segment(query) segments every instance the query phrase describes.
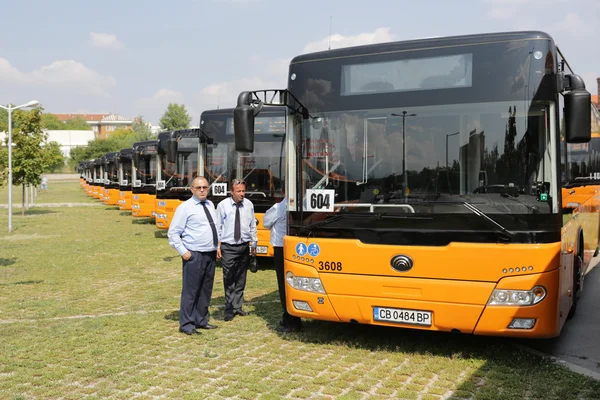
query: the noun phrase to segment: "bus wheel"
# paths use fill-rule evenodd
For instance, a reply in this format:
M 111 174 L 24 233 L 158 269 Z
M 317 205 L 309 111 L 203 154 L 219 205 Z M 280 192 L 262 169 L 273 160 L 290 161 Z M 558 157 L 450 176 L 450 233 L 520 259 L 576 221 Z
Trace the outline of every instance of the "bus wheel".
M 573 291 L 572 289 L 573 302 L 571 308 L 567 317 L 568 319 L 572 319 L 576 313 L 579 298 L 581 291 L 581 285 L 580 276 L 582 268 L 583 263 L 581 255 L 577 255 L 574 261 L 575 262 L 573 270 Z

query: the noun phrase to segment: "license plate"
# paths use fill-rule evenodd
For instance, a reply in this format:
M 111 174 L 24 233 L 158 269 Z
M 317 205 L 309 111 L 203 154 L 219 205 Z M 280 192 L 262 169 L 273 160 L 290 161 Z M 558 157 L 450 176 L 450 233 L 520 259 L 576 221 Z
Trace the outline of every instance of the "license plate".
M 392 322 L 397 323 L 430 326 L 432 325 L 432 312 L 428 311 L 392 308 L 374 307 L 374 320 L 377 321 Z
M 256 250 L 257 254 L 267 254 L 268 250 L 267 246 L 257 246 Z

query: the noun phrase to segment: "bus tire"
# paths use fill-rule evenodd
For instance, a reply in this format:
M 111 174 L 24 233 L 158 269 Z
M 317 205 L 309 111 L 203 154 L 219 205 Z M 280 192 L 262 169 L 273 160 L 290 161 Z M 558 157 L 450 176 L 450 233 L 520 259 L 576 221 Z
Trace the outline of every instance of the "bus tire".
M 573 270 L 573 291 L 572 289 L 573 302 L 568 314 L 567 319 L 571 319 L 575 316 L 577 308 L 579 297 L 581 292 L 580 287 L 581 287 L 580 276 L 582 268 L 583 261 L 579 253 L 574 260 L 575 264 Z

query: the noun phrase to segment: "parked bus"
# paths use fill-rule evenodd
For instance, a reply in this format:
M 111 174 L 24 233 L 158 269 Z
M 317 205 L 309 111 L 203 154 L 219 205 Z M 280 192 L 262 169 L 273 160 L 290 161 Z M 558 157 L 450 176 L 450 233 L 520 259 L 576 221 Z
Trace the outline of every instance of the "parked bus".
M 572 210 L 578 207 L 600 191 L 600 114 L 593 103 L 591 105 L 591 139 L 589 143 L 585 143 L 567 144 L 567 155 L 568 163 L 565 169 L 565 180 L 562 191 L 563 201 L 563 208 Z M 561 143 L 565 144 L 564 139 Z
M 118 152 L 110 152 L 103 155 L 104 165 L 104 196 L 102 200 L 105 205 L 117 205 L 120 195 L 117 157 Z
M 285 107 L 271 107 L 266 109 L 257 117 L 254 126 L 255 148 L 253 153 L 236 153 L 234 143 L 233 120 L 233 109 L 223 109 L 204 111 L 201 116 L 201 129 L 214 143 L 207 145 L 205 175 L 211 186 L 209 197 L 216 205 L 230 193 L 232 179 L 240 179 L 246 181 L 246 196 L 254 205 L 258 236 L 257 255 L 272 257 L 274 252 L 269 239 L 269 230 L 263 227 L 263 216 L 267 209 L 282 199 L 281 188 L 285 171 L 285 150 L 284 146 L 285 130 Z
M 104 162 L 101 156 L 93 160 L 93 179 L 94 183 L 92 187 L 92 197 L 97 198 L 95 199 L 100 199 L 103 194 L 104 184 Z
M 190 185 L 193 179 L 199 174 L 204 175 L 204 163 L 199 161 L 199 154 L 202 158 L 204 153 L 200 139 L 201 135 L 199 129 L 186 129 L 182 130 L 162 132 L 158 134 L 158 157 L 155 222 L 157 229 L 168 229 L 176 208 L 183 202 L 191 197 Z
M 118 204 L 120 210 L 131 210 L 132 190 L 132 160 L 133 148 L 124 148 L 119 151 L 117 156 L 118 168 L 119 196 Z
M 580 77 L 564 70 L 564 61 L 551 37 L 543 32 L 516 32 L 427 39 L 360 46 L 297 56 L 290 63 L 287 90 L 242 92 L 234 113 L 237 151 L 254 152 L 253 123 L 264 105 L 284 105 L 288 107 L 286 136 L 288 209 L 290 221 L 284 247 L 287 308 L 292 315 L 312 319 L 475 334 L 539 338 L 558 336 L 568 316 L 574 315 L 586 270 L 598 244 L 597 195 L 572 211 L 579 217 L 564 220 L 561 199 L 561 125 L 568 144 L 590 142 L 590 95 Z
M 155 204 L 156 194 L 157 152 L 157 140 L 150 140 L 134 143 L 132 147 L 133 151 L 132 156 L 133 160 L 132 177 L 132 216 L 137 217 L 153 217 Z

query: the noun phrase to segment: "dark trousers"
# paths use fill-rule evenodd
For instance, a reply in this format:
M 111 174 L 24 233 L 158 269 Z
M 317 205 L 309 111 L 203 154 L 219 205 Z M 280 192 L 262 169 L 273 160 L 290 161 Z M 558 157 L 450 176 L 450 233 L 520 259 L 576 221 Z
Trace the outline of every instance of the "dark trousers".
M 294 316 L 290 315 L 287 311 L 286 300 L 286 295 L 285 291 L 286 283 L 284 273 L 284 258 L 283 247 L 274 247 L 274 262 L 278 285 L 278 289 L 281 303 L 283 309 L 282 322 L 283 326 L 291 328 L 299 328 L 301 325 L 301 318 Z
M 243 297 L 246 283 L 247 271 L 249 263 L 249 244 L 232 245 L 221 242 L 222 265 L 223 273 L 223 279 L 225 294 L 225 314 L 233 314 L 234 311 L 242 311 Z
M 216 251 L 206 252 L 201 252 L 191 251 L 192 256 L 188 261 L 183 260 L 182 277 L 182 288 L 180 308 L 180 330 L 184 331 L 188 331 L 198 327 L 207 325 L 209 320 L 209 315 L 208 308 L 210 303 L 213 287 L 216 262 Z

